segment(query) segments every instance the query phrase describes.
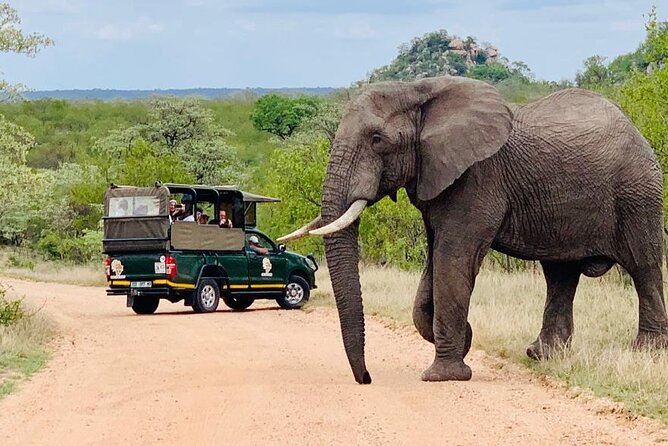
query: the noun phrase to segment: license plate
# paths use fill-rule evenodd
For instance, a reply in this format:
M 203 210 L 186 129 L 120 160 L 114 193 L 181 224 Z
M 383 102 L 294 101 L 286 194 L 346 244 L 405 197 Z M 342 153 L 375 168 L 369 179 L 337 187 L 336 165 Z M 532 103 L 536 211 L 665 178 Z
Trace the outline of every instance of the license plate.
M 152 282 L 150 281 L 132 281 L 131 284 L 131 288 L 147 288 L 152 287 Z

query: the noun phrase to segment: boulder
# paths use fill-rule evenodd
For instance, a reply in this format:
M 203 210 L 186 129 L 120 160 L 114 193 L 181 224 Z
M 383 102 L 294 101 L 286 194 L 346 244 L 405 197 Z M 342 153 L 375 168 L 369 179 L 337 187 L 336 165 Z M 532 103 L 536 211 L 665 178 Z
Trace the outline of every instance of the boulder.
M 464 50 L 464 42 L 460 39 L 456 38 L 449 42 L 449 44 L 448 47 L 455 50 Z
M 490 47 L 485 48 L 485 52 L 486 52 L 488 57 L 490 58 L 494 58 L 498 56 L 498 49 L 492 46 L 488 46 Z

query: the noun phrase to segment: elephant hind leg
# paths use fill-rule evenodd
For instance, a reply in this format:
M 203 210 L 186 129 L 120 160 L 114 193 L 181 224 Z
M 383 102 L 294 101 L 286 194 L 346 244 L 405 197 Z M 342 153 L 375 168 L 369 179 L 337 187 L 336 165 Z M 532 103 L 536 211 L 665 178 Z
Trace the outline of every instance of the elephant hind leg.
M 632 276 L 639 300 L 639 324 L 638 333 L 634 344 L 635 348 L 652 347 L 668 348 L 668 321 L 663 294 L 663 283 L 661 265 L 657 264 L 650 266 L 633 268 L 633 269 L 626 268 Z
M 551 354 L 559 349 L 569 346 L 573 331 L 573 302 L 580 276 L 582 265 L 578 262 L 565 262 L 561 263 L 551 262 L 541 262 L 547 284 L 547 295 L 543 318 L 543 325 L 536 341 L 529 345 L 526 352 L 529 357 L 536 360 L 547 359 Z

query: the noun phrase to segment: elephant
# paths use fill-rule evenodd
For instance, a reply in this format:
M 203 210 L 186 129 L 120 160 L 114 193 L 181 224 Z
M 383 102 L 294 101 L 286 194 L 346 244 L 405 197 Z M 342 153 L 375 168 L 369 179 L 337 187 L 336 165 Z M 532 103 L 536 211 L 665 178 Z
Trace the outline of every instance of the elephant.
M 638 333 L 633 346 L 668 346 L 668 322 L 663 295 L 662 269 L 663 255 L 663 175 L 653 150 L 618 106 L 598 94 L 577 88 L 565 89 L 523 106 L 507 103 L 491 84 L 467 78 L 447 76 L 410 81 L 389 81 L 367 85 L 348 106 L 335 135 L 324 182 L 320 217 L 281 239 L 288 240 L 307 235 L 323 236 L 344 346 L 355 380 L 361 384 L 371 383 L 364 356 L 365 328 L 358 266 L 359 258 L 358 236 L 359 218 L 364 208 L 387 196 L 396 199 L 397 190 L 404 188 L 411 202 L 422 214 L 429 250 L 413 308 L 413 321 L 422 338 L 434 344 L 435 358 L 420 378 L 425 381 L 470 380 L 473 372 L 463 360 L 471 345 L 472 331 L 468 319 L 470 296 L 483 259 L 490 248 L 520 259 L 540 261 L 548 287 L 541 331 L 526 353 L 534 359 L 546 358 L 556 349 L 569 345 L 573 334 L 573 301 L 580 276 L 599 277 L 618 263 L 631 275 L 639 301 Z

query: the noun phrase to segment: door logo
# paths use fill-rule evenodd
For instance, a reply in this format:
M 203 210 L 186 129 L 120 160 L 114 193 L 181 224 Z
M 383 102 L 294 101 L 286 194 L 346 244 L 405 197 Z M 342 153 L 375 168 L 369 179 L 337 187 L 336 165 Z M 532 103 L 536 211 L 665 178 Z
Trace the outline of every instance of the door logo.
M 260 274 L 263 277 L 273 277 L 273 273 L 271 272 L 272 266 L 270 259 L 268 257 L 264 257 L 262 261 L 262 266 L 264 270 L 264 272 Z
M 125 278 L 125 275 L 122 275 L 124 269 L 123 265 L 121 261 L 117 259 L 114 259 L 111 263 L 111 269 L 114 274 L 114 275 L 109 278 L 114 279 L 121 279 Z

